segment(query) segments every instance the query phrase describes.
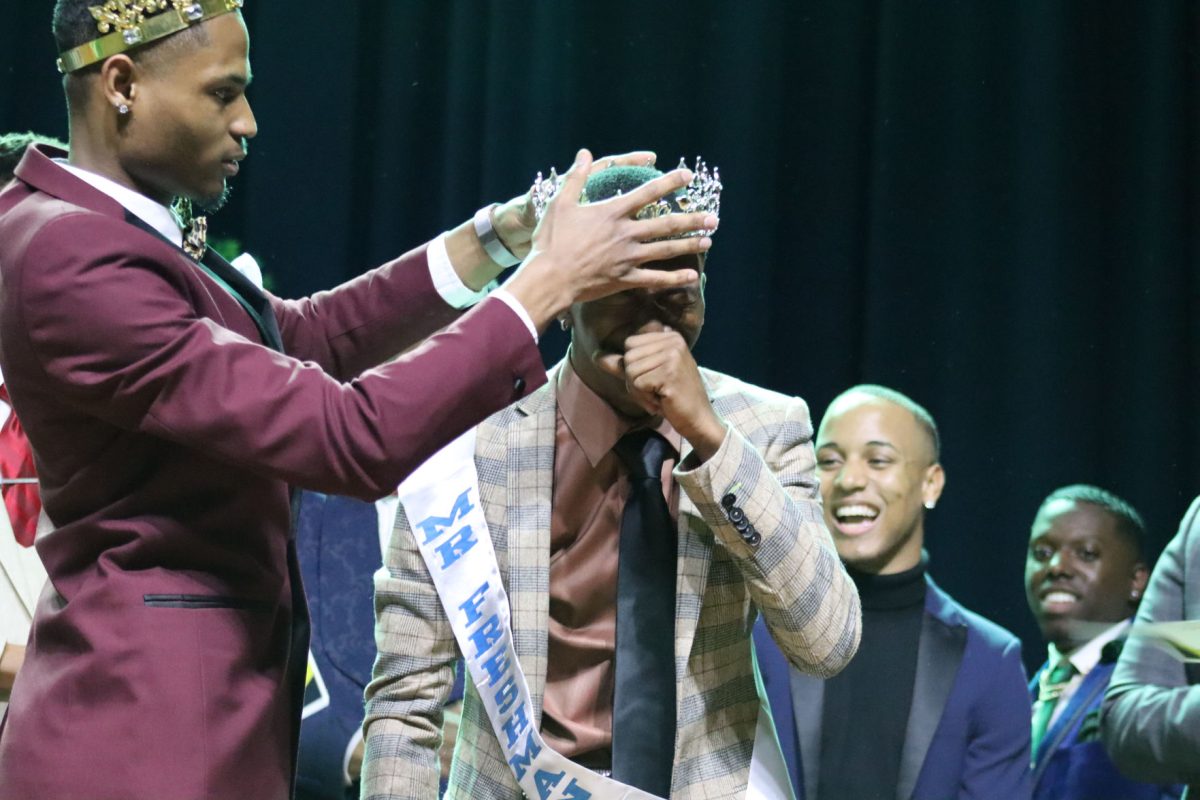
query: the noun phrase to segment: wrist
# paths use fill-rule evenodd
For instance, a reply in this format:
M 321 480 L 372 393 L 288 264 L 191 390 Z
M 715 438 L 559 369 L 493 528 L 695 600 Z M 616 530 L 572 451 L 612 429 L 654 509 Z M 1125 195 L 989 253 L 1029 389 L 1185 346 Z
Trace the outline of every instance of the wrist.
M 526 260 L 516 273 L 503 284 L 503 288 L 521 303 L 539 333 L 544 332 L 550 324 L 569 305 L 570 300 L 557 278 L 557 272 L 546 254 L 538 254 Z
M 680 433 L 691 446 L 697 460 L 701 463 L 705 462 L 718 452 L 728 434 L 728 427 L 710 407 L 694 424 L 688 426 L 686 431 L 680 429 Z
M 469 219 L 444 235 L 446 254 L 454 271 L 463 285 L 474 291 L 480 291 L 499 276 L 503 269 L 491 259 L 476 235 L 473 222 Z
M 496 214 L 499 204 L 491 204 L 478 210 L 473 219 L 473 225 L 478 241 L 490 260 L 502 268 L 507 268 L 519 264 L 521 260 L 507 245 L 495 223 Z
M 528 254 L 533 228 L 527 221 L 523 211 L 525 204 L 510 200 L 508 203 L 492 205 L 491 209 L 490 220 L 500 243 L 512 254 L 519 259 Z

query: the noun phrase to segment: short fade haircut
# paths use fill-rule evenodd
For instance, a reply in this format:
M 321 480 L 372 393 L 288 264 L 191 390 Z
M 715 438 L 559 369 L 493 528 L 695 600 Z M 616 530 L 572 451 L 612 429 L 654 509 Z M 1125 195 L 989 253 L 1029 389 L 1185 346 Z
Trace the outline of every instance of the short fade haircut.
M 830 404 L 831 409 L 841 399 L 857 394 L 865 395 L 892 403 L 910 412 L 922 428 L 930 441 L 933 452 L 933 463 L 940 462 L 940 436 L 936 422 L 928 410 L 903 393 L 885 386 L 873 384 L 861 384 L 841 392 Z
M 53 11 L 52 31 L 59 54 L 95 39 L 99 35 L 96 21 L 90 12 L 89 7 L 96 4 L 96 0 L 57 0 Z
M 66 144 L 52 137 L 44 136 L 30 132 L 15 132 L 0 135 L 0 190 L 12 180 L 16 167 L 30 144 L 48 144 L 62 149 L 66 149 Z
M 1086 484 L 1073 484 L 1055 490 L 1048 495 L 1039 506 L 1038 513 L 1053 501 L 1070 501 L 1076 503 L 1087 503 L 1098 507 L 1107 513 L 1116 521 L 1118 530 L 1134 548 L 1138 559 L 1144 558 L 1145 552 L 1145 544 L 1148 534 L 1143 518 L 1129 502 L 1111 492 L 1097 486 Z

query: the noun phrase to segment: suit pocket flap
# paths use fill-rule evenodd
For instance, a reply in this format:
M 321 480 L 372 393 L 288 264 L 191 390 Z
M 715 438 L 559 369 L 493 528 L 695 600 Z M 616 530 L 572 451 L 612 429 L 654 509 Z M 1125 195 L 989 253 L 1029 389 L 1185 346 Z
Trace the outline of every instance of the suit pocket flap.
M 219 595 L 175 594 L 144 594 L 143 599 L 145 605 L 151 607 L 193 609 L 236 609 L 258 611 L 269 611 L 273 610 L 273 605 L 265 601 Z

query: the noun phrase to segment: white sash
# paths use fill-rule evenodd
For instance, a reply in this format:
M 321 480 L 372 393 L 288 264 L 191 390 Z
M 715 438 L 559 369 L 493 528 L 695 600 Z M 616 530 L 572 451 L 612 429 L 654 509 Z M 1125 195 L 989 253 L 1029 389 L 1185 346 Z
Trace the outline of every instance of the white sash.
M 655 796 L 600 775 L 567 759 L 546 745 L 533 723 L 535 715 L 526 680 L 518 661 L 511 633 L 511 613 L 481 503 L 474 457 L 476 431 L 472 429 L 429 460 L 400 485 L 398 492 L 414 536 L 451 625 L 473 684 L 479 693 L 506 760 L 528 799 L 546 800 L 655 800 Z M 760 686 L 760 711 L 747 800 L 791 800 L 791 790 Z

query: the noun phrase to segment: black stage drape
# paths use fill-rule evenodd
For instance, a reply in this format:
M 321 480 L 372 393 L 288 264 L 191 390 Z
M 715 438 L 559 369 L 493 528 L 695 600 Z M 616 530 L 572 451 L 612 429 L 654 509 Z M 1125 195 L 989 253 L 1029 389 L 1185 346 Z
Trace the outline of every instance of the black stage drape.
M 1200 430 L 1193 411 L 1200 387 L 1198 192 L 1200 185 L 1200 6 L 1192 2 L 957 2 L 950 0 L 799 2 L 512 2 L 247 0 L 255 81 L 250 93 L 261 127 L 231 204 L 212 224 L 258 256 L 280 294 L 294 296 L 330 286 L 468 217 L 480 204 L 522 191 L 537 170 L 567 165 L 578 145 L 601 153 L 653 147 L 664 166 L 699 153 L 718 166 L 726 183 L 722 226 L 710 264 L 708 326 L 697 352 L 704 364 L 809 400 L 816 417 L 839 390 L 862 380 L 894 386 L 928 406 L 941 425 L 949 486 L 928 522 L 933 575 L 957 598 L 1022 635 L 1030 664 L 1043 653 L 1021 591 L 1025 541 L 1036 506 L 1049 490 L 1070 482 L 1095 482 L 1129 498 L 1148 517 L 1156 553 L 1199 488 Z M 0 29 L 0 128 L 67 134 L 49 26 L 51 0 L 17 0 Z M 548 360 L 560 356 L 565 342 L 556 331 L 545 339 Z

